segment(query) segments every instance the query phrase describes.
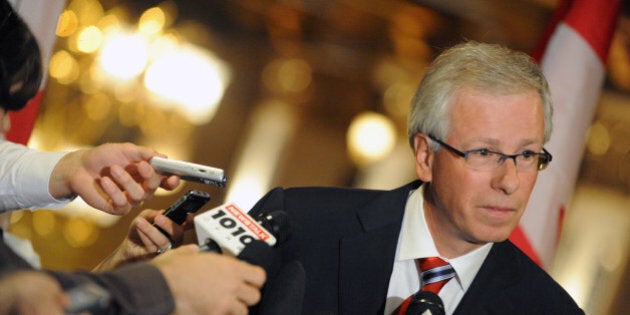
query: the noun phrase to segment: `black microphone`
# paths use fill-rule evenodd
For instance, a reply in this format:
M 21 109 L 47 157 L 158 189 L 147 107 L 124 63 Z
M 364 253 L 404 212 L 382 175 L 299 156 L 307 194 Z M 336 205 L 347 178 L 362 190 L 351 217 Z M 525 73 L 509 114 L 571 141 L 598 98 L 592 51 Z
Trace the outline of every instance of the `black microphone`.
M 274 315 L 278 314 L 289 315 L 301 315 L 305 288 L 305 271 L 302 265 L 299 261 L 295 260 L 284 265 L 279 271 L 277 277 L 274 278 L 268 287 L 264 289 L 262 299 L 258 306 L 258 310 L 257 314 L 264 315 Z
M 242 260 L 251 264 L 257 265 L 263 268 L 268 275 L 270 273 L 273 260 L 273 251 L 271 247 L 263 241 L 259 240 L 255 240 L 250 243 L 246 245 L 242 251 L 236 256 L 238 259 Z
M 444 315 L 445 313 L 443 303 L 440 297 L 436 294 L 430 291 L 417 291 L 412 297 L 405 314 L 408 315 Z

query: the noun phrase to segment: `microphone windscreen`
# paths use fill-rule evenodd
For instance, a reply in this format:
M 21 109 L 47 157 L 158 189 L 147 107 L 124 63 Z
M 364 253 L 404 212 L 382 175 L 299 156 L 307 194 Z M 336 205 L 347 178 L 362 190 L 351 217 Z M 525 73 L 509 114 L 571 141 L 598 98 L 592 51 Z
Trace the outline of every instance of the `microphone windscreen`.
M 299 261 L 294 260 L 284 265 L 280 270 L 277 277 L 273 281 L 269 287 L 263 292 L 263 296 L 258 308 L 259 310 L 258 314 L 263 315 L 274 315 L 278 314 L 289 315 L 301 315 L 305 288 L 305 271 L 302 265 Z
M 263 268 L 269 274 L 271 266 L 273 262 L 273 251 L 271 247 L 266 243 L 260 240 L 255 240 L 250 243 L 246 245 L 243 249 L 236 257 L 251 264 L 257 265 Z
M 419 291 L 414 294 L 405 314 L 408 315 L 444 315 L 445 313 L 443 303 L 440 297 L 436 294 L 430 291 Z

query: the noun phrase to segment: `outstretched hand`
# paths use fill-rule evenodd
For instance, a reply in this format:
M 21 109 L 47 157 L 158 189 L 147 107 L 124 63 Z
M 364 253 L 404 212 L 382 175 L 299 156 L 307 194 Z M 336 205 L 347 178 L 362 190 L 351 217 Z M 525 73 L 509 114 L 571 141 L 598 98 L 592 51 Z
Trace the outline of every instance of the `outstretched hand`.
M 111 214 L 125 214 L 140 203 L 151 198 L 158 186 L 171 191 L 179 185 L 179 178 L 175 176 L 165 176 L 158 174 L 148 162 L 153 156 L 165 156 L 149 148 L 142 147 L 129 143 L 114 143 L 101 145 L 91 149 L 80 150 L 69 153 L 61 159 L 53 171 L 49 185 L 50 194 L 56 198 L 65 198 L 78 195 L 89 205 L 95 208 Z

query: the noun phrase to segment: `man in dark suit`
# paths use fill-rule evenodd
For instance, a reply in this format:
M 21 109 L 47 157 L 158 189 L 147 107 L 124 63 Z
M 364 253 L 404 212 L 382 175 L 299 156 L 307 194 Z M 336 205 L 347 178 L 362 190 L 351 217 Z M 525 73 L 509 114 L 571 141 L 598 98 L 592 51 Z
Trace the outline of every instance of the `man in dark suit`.
M 292 261 L 300 261 L 306 273 L 302 314 L 381 314 L 404 313 L 409 304 L 408 297 L 419 290 L 435 292 L 443 300 L 445 314 L 584 314 L 571 297 L 544 271 L 507 240 L 523 213 L 539 172 L 547 167 L 553 157 L 542 147 L 550 138 L 552 107 L 547 82 L 538 66 L 526 55 L 495 45 L 467 42 L 446 50 L 434 62 L 425 75 L 411 103 L 408 132 L 419 180 L 392 191 L 312 187 L 308 188 L 274 189 L 259 201 L 249 214 L 255 216 L 277 210 L 287 211 L 293 231 L 288 241 L 278 246 L 275 270 L 270 273 L 267 288 L 271 288 L 283 265 Z M 260 313 L 264 313 L 265 295 L 264 291 Z

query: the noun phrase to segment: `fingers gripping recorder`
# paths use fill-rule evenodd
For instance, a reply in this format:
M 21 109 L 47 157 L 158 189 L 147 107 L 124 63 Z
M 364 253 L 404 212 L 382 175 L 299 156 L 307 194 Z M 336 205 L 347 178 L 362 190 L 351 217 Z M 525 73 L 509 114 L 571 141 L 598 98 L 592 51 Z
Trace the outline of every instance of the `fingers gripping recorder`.
M 199 245 L 202 250 L 206 250 L 231 254 L 237 256 L 241 253 L 246 246 L 254 241 L 259 240 L 264 242 L 270 246 L 276 245 L 276 237 L 266 229 L 262 225 L 233 203 L 227 203 L 198 215 L 194 219 L 195 229 Z
M 196 212 L 208 202 L 211 198 L 209 194 L 205 192 L 196 190 L 189 190 L 185 195 L 181 197 L 164 212 L 165 217 L 166 216 L 174 222 L 181 225 L 185 222 L 189 214 L 192 214 Z M 170 234 L 154 223 L 152 225 L 156 228 L 172 242 Z

